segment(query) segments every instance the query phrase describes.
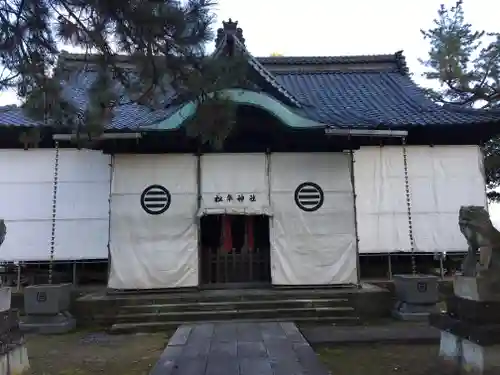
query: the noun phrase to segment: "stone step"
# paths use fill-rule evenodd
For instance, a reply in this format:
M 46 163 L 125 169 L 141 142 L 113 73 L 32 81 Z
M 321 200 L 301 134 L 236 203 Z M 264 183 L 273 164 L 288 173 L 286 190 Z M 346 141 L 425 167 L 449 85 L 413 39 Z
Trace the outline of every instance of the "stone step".
M 286 318 L 319 317 L 341 317 L 354 315 L 354 309 L 350 307 L 320 307 L 318 308 L 284 308 L 262 309 L 246 309 L 240 310 L 236 309 L 232 310 L 227 309 L 223 310 L 205 311 L 185 311 L 163 312 L 158 313 L 152 312 L 147 313 L 121 314 L 117 315 L 114 320 L 117 323 L 132 323 L 168 321 L 176 321 L 180 320 L 193 322 L 198 321 L 215 320 L 252 319 L 250 318 L 261 319 Z
M 141 294 L 133 293 L 125 293 L 109 294 L 98 299 L 102 301 L 108 300 L 121 306 L 128 305 L 144 305 L 167 304 L 214 302 L 253 301 L 296 299 L 294 300 L 321 299 L 348 298 L 359 289 L 355 288 L 294 289 L 275 289 L 233 289 L 192 291 L 186 292 L 172 291 L 168 291 L 161 293 L 145 293 Z M 87 299 L 93 299 L 91 295 L 78 299 L 83 302 Z
M 145 305 L 128 305 L 120 307 L 120 313 L 125 314 L 150 313 L 156 313 L 180 311 L 208 311 L 231 310 L 257 309 L 302 308 L 337 307 L 349 307 L 351 302 L 347 299 L 336 298 L 332 299 L 300 299 L 278 300 L 246 301 L 216 302 L 202 302 L 180 303 L 157 304 Z
M 162 322 L 153 322 L 131 323 L 119 323 L 113 324 L 109 330 L 109 333 L 116 334 L 124 334 L 148 332 L 170 331 L 175 329 L 179 326 L 185 324 L 192 324 L 192 321 L 166 321 Z M 284 321 L 305 324 L 332 324 L 345 326 L 350 325 L 359 325 L 359 318 L 351 316 L 338 316 L 336 317 L 306 317 L 288 318 L 258 319 L 234 319 L 230 321 L 233 323 L 268 322 L 282 322 Z M 226 319 L 213 319 L 197 322 L 195 323 L 216 323 L 224 321 Z

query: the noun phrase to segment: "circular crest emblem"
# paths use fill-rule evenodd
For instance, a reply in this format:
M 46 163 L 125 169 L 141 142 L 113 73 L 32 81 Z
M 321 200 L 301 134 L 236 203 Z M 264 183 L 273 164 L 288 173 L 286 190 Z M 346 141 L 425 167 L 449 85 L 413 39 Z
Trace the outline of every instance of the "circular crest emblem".
M 324 195 L 323 191 L 319 185 L 315 183 L 311 182 L 304 182 L 297 187 L 295 191 L 294 197 L 296 205 L 302 210 L 308 212 L 313 212 L 319 209 L 323 205 L 324 199 Z
M 417 291 L 420 293 L 425 293 L 427 290 L 427 283 L 425 282 L 418 282 L 417 285 Z
M 169 191 L 163 186 L 159 185 L 150 185 L 144 189 L 141 195 L 140 202 L 141 200 L 141 205 L 145 212 L 151 215 L 159 215 L 167 211 L 170 206 L 171 202 L 171 195 Z
M 37 302 L 38 302 L 42 303 L 47 301 L 47 296 L 46 292 L 37 292 L 36 297 Z

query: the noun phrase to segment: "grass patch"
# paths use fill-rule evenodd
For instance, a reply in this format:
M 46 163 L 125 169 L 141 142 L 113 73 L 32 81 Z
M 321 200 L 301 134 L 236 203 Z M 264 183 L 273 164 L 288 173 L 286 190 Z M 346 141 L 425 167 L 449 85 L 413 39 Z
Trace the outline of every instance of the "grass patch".
M 430 370 L 435 364 L 438 358 L 438 345 L 373 345 L 371 346 L 358 346 L 340 347 L 320 348 L 316 351 L 321 360 L 333 374 L 344 375 L 356 374 L 371 375 L 386 375 L 390 374 L 409 375 L 424 375 L 431 374 Z
M 27 335 L 26 339 L 31 369 L 29 375 L 92 375 L 96 374 L 117 375 L 147 375 L 158 359 L 165 347 L 172 332 L 166 332 L 150 334 L 112 335 L 100 332 L 77 331 L 69 334 L 48 336 L 36 335 Z

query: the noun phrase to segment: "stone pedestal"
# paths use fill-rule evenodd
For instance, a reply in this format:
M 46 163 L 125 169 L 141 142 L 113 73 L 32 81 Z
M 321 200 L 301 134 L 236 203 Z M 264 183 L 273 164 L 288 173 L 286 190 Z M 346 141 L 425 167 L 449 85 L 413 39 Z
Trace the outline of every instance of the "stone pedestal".
M 438 277 L 433 275 L 394 275 L 393 278 L 396 296 L 398 300 L 394 308 L 392 313 L 395 318 L 403 320 L 427 320 L 430 313 L 434 313 L 438 312 L 437 304 L 439 300 L 438 283 Z
M 30 286 L 25 289 L 24 298 L 25 315 L 21 320 L 21 329 L 26 332 L 34 332 L 43 334 L 64 333 L 69 331 L 75 328 L 76 322 L 69 312 L 72 284 L 48 284 L 46 285 L 38 285 Z
M 458 276 L 454 283 L 454 296 L 447 301 L 448 312 L 430 315 L 430 324 L 441 330 L 440 357 L 446 366 L 468 373 L 480 375 L 485 374 L 500 374 L 500 296 L 492 289 L 489 281 L 481 278 Z
M 477 277 L 458 276 L 454 280 L 453 287 L 455 296 L 464 299 L 482 302 L 483 301 L 500 301 L 500 290 L 497 290 L 489 279 Z

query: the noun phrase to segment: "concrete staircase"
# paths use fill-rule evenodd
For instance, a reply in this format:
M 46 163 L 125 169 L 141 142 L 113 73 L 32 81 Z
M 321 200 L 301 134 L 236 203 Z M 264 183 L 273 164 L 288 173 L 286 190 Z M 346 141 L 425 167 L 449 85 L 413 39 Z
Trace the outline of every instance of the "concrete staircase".
M 293 321 L 299 323 L 324 323 L 342 325 L 360 324 L 360 317 L 356 309 L 358 288 L 333 288 L 331 289 L 262 289 L 212 290 L 185 292 L 173 292 L 157 294 L 122 294 L 94 296 L 86 296 L 78 300 L 79 305 L 93 306 L 92 311 L 87 310 L 86 316 L 92 316 L 93 323 L 106 326 L 111 332 L 120 333 L 171 330 L 182 324 L 201 322 L 235 321 L 239 322 L 262 321 Z M 100 308 L 96 303 L 101 300 Z

